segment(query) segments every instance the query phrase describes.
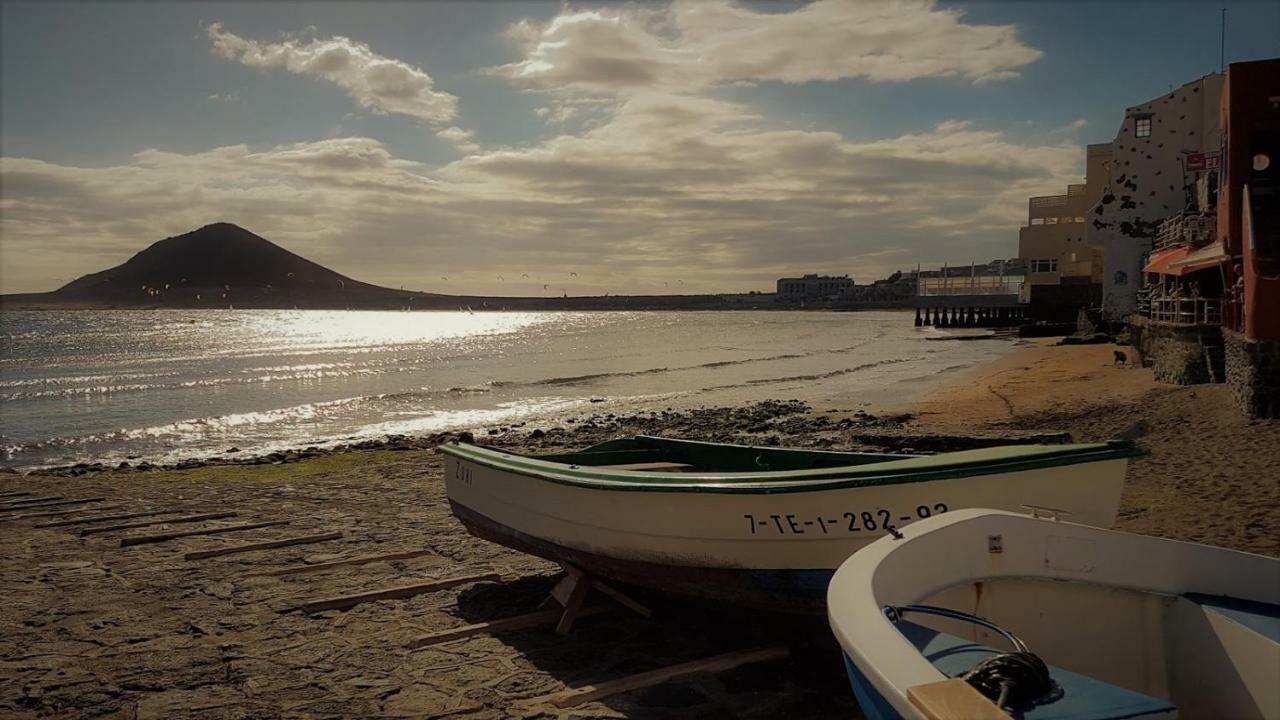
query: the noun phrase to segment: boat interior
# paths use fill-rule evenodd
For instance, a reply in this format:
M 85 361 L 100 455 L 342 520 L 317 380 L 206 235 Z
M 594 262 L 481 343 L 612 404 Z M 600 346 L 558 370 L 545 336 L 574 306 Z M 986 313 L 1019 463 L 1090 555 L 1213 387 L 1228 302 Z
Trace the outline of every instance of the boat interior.
M 837 468 L 901 460 L 922 456 L 901 454 L 842 452 L 734 445 L 643 436 L 614 439 L 576 452 L 530 456 L 539 460 L 582 466 L 624 470 L 660 472 L 754 472 Z
M 1174 717 L 1190 720 L 1215 718 L 1275 718 L 1280 711 L 1280 605 L 1195 594 L 1170 596 L 1094 584 L 1030 578 L 1006 578 L 954 586 L 922 601 L 926 605 L 943 607 L 984 618 L 1019 637 L 1049 666 L 1051 676 L 1062 691 L 1061 697 L 1023 712 L 1019 717 L 1029 720 L 1066 720 Z M 979 625 L 926 615 L 915 615 L 897 622 L 898 630 L 943 674 L 955 678 L 989 657 L 1011 649 L 1001 636 Z

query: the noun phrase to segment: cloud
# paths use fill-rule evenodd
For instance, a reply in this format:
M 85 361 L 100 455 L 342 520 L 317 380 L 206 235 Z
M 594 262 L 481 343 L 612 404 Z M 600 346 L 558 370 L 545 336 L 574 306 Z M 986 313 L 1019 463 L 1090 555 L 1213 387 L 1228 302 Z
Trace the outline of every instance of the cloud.
M 436 133 L 437 137 L 448 142 L 461 152 L 465 154 L 473 153 L 479 150 L 480 146 L 474 142 L 474 131 L 462 129 L 456 126 L 452 126 Z
M 378 114 L 394 113 L 413 117 L 429 124 L 439 125 L 451 122 L 457 116 L 457 97 L 435 89 L 433 79 L 423 70 L 400 60 L 376 54 L 367 44 L 341 36 L 305 41 L 293 38 L 274 43 L 251 40 L 223 30 L 222 23 L 214 23 L 205 28 L 215 55 L 252 67 L 264 69 L 282 69 L 292 73 L 331 82 L 346 90 L 361 107 Z
M 560 135 L 533 147 L 480 150 L 435 169 L 397 157 L 372 138 L 337 138 L 255 150 L 238 144 L 191 154 L 148 150 L 117 166 L 89 169 L 20 158 L 0 159 L 0 244 L 15 261 L 3 263 L 5 291 L 49 289 L 58 278 L 94 271 L 122 261 L 151 241 L 218 220 L 233 221 L 320 262 L 372 282 L 434 291 L 544 294 L 543 283 L 570 293 L 665 292 L 663 283 L 682 278 L 686 291 L 766 289 L 777 276 L 800 271 L 853 272 L 862 282 L 915 262 L 965 262 L 1009 255 L 1028 196 L 1052 191 L 1075 178 L 1082 149 L 1072 144 L 1028 146 L 965 122 L 944 122 L 930 131 L 856 143 L 828 131 L 777 130 L 742 104 L 684 95 L 641 94 L 627 99 L 605 123 L 579 135 Z M 569 282 L 565 268 L 580 272 Z
M 564 92 L 625 93 L 641 89 L 685 92 L 720 84 L 767 82 L 801 83 L 859 78 L 875 82 L 898 82 L 931 77 L 954 77 L 977 83 L 1017 77 L 1018 69 L 1043 57 L 1041 52 L 1020 42 L 1015 26 L 963 23 L 963 10 L 937 8 L 934 2 L 923 0 L 889 3 L 848 0 L 818 0 L 788 12 L 757 12 L 723 0 L 681 0 L 666 8 L 634 6 L 584 10 L 566 9 L 544 25 L 524 21 L 509 28 L 507 35 L 523 49 L 523 59 L 492 70 L 531 87 Z

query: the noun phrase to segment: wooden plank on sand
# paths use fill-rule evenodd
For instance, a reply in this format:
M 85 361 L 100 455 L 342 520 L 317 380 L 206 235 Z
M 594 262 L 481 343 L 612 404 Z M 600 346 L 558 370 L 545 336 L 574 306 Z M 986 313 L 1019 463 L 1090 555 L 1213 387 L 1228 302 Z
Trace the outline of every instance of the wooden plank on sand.
M 572 707 L 602 699 L 614 695 L 660 684 L 681 676 L 702 672 L 713 673 L 732 669 L 743 665 L 787 657 L 790 651 L 785 647 L 772 647 L 724 654 L 671 666 L 593 685 L 570 689 L 549 695 L 541 699 L 560 708 Z
M 467 625 L 428 634 L 410 641 L 406 647 L 410 649 L 418 649 L 480 634 L 496 634 L 545 625 L 554 625 L 560 618 L 563 610 L 557 609 L 537 611 L 525 614 Z M 580 618 L 601 613 L 610 608 L 604 605 L 590 605 L 580 609 L 576 616 Z
M 24 510 L 32 509 L 37 510 L 54 507 L 90 504 L 107 500 L 106 496 L 105 497 L 86 498 L 62 500 L 30 505 L 15 509 Z M 24 514 L 9 516 L 9 519 L 19 519 L 27 517 L 40 516 L 34 513 L 24 513 Z
M 157 543 L 186 537 L 242 531 L 276 526 L 287 525 L 291 521 L 269 521 L 257 523 L 231 526 L 205 528 L 201 529 L 122 538 L 120 542 L 120 547 L 128 547 L 137 545 Z
M 226 512 L 209 513 L 136 523 L 90 528 L 81 530 L 80 535 L 85 536 L 94 534 L 124 530 L 163 524 L 173 524 L 199 522 L 201 521 L 228 518 L 237 516 L 237 512 L 230 511 Z
M 114 506 L 101 506 L 90 508 L 78 507 L 56 511 L 36 513 L 25 513 L 18 516 L 14 516 L 8 519 L 27 519 L 56 517 L 70 515 L 77 513 L 92 512 L 101 512 L 121 509 L 126 506 L 121 505 Z M 43 525 L 36 525 L 32 527 L 40 527 Z
M 250 544 L 186 553 L 184 559 L 188 561 L 215 557 L 232 554 L 322 542 L 339 539 L 343 536 L 343 532 L 337 531 L 320 534 L 311 535 Z
M 41 497 L 29 497 L 14 500 L 0 507 L 0 512 L 12 510 L 20 510 L 29 505 L 65 499 L 62 496 L 45 496 Z
M 310 613 L 331 610 L 344 610 L 366 602 L 407 598 L 422 594 L 474 583 L 498 581 L 501 575 L 490 572 L 481 574 L 453 577 L 420 584 L 390 588 L 357 594 L 307 602 L 290 609 Z
M 246 577 L 275 577 L 316 572 L 342 566 L 352 566 L 380 562 L 409 559 L 435 554 L 433 550 L 424 549 L 370 556 L 366 556 L 328 562 L 261 572 L 250 573 Z
M 95 515 L 33 525 L 34 528 L 59 527 L 80 524 L 131 519 L 137 518 L 180 513 L 180 510 L 161 510 L 159 511 L 148 511 L 109 515 Z M 107 507 L 93 508 L 92 511 L 104 511 L 118 509 L 126 506 Z
M 946 680 L 914 686 L 907 689 L 907 697 L 910 703 L 918 709 L 924 717 L 930 720 L 949 720 L 955 718 L 963 718 L 975 720 L 1009 720 L 1009 716 L 994 703 L 962 679 L 955 678 Z

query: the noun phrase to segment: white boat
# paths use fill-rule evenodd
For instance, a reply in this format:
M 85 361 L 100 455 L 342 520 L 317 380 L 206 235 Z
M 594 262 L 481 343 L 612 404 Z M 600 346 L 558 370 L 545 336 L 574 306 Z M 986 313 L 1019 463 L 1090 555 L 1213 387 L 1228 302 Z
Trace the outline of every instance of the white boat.
M 978 509 L 952 512 L 903 528 L 901 539 L 883 538 L 856 553 L 836 571 L 828 593 L 828 617 L 843 652 L 854 692 L 867 720 L 905 719 L 956 720 L 1006 717 L 1067 720 L 1280 718 L 1280 560 L 1254 554 L 1097 528 L 1021 514 Z M 1019 641 L 1046 665 L 1039 669 L 1024 655 L 1006 655 Z M 960 678 L 973 671 L 972 683 Z
M 1109 527 L 1117 513 L 1127 460 L 1141 451 L 1128 443 L 1009 446 L 925 456 L 832 452 L 732 445 L 636 436 L 610 441 L 578 452 L 530 457 L 471 444 L 446 444 L 446 489 L 453 512 L 473 534 L 539 556 L 572 565 L 598 577 L 669 592 L 774 609 L 821 611 L 831 573 L 854 551 L 881 536 L 923 518 L 961 508 L 992 506 L 1013 509 L 1028 505 L 1063 509 L 1086 523 Z

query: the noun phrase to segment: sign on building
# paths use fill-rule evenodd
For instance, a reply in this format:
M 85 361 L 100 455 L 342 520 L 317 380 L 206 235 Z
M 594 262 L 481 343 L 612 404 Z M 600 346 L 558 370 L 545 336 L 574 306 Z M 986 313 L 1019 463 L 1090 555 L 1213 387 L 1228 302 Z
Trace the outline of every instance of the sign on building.
M 1211 152 L 1197 153 L 1187 154 L 1185 161 L 1185 170 L 1189 172 L 1194 171 L 1201 171 L 1218 169 L 1220 166 L 1220 151 L 1213 151 Z

